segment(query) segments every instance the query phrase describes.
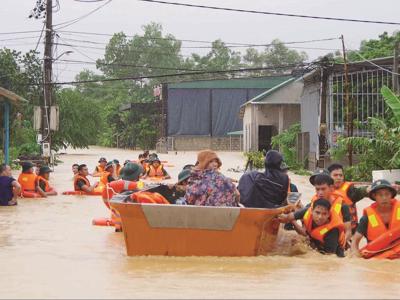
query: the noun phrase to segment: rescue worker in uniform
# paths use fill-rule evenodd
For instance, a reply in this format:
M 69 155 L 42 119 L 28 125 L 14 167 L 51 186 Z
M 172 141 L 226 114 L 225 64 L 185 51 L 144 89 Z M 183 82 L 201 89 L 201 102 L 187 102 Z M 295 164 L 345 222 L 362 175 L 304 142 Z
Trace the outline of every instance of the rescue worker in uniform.
M 89 176 L 88 168 L 86 164 L 80 164 L 78 168 L 78 174 L 75 176 L 74 181 L 74 190 L 77 191 L 82 191 L 88 193 L 92 193 L 96 187 L 96 185 L 90 186 L 90 182 L 87 178 L 88 174 Z
M 337 163 L 332 163 L 328 168 L 330 175 L 334 181 L 334 187 L 336 192 L 341 194 L 342 197 L 345 204 L 349 207 L 352 219 L 351 222 L 352 233 L 354 234 L 356 230 L 358 223 L 358 219 L 356 203 L 368 196 L 368 187 L 361 187 L 359 188 L 355 187 L 353 183 L 345 181 L 344 174 L 344 170 L 342 165 Z
M 36 182 L 37 176 L 34 172 L 34 165 L 30 162 L 24 162 L 26 163 L 22 163 L 22 173 L 18 176 L 18 181 L 21 186 L 22 194 L 24 191 L 31 192 L 36 192 Z
M 53 171 L 47 166 L 42 166 L 41 168 L 40 166 L 39 174 L 37 178 L 37 192 L 42 195 L 41 196 L 45 197 L 49 196 L 53 196 L 57 195 L 57 193 L 54 188 L 50 186 L 49 179 L 50 173 Z
M 352 244 L 352 253 L 356 256 L 361 256 L 359 245 L 359 243 L 364 236 L 369 244 L 374 241 L 391 230 L 400 228 L 400 201 L 395 198 L 397 191 L 387 180 L 382 179 L 374 182 L 371 187 L 371 191 L 369 193 L 369 197 L 376 202 L 365 208 L 365 209 L 358 225 L 357 230 L 353 237 Z
M 105 157 L 101 157 L 98 162 L 99 164 L 100 165 L 96 166 L 95 170 L 92 175 L 92 177 L 101 177 L 103 174 L 105 170 L 105 166 L 107 165 L 107 161 Z
M 295 220 L 300 220 L 304 218 L 304 216 L 310 207 L 312 207 L 312 203 L 319 199 L 324 199 L 328 200 L 331 204 L 331 208 L 342 220 L 344 224 L 345 235 L 346 239 L 346 243 L 351 240 L 352 233 L 351 232 L 351 217 L 349 207 L 343 203 L 343 199 L 340 194 L 335 192 L 333 186 L 334 183 L 327 170 L 317 170 L 310 178 L 310 183 L 315 187 L 316 193 L 311 200 L 310 204 L 306 205 L 306 207 L 295 212 L 283 215 L 280 215 L 279 219 L 282 223 L 286 223 L 291 222 Z

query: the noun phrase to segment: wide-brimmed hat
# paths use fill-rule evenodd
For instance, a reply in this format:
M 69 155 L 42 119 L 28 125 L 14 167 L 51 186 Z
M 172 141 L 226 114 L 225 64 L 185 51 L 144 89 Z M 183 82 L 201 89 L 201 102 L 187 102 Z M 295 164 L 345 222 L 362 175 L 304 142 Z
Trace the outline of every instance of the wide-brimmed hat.
M 397 194 L 397 193 L 396 189 L 391 186 L 390 182 L 384 179 L 381 179 L 376 181 L 371 185 L 371 189 L 369 193 L 369 198 L 370 198 L 375 201 L 376 200 L 374 194 L 379 190 L 384 189 L 388 189 L 392 194 L 392 198 L 394 198 Z
M 178 183 L 180 183 L 184 181 L 189 178 L 190 178 L 191 174 L 191 170 L 187 170 L 189 169 L 181 171 L 178 175 Z
M 142 166 L 140 164 L 129 162 L 121 169 L 120 175 L 121 179 L 129 181 L 138 181 L 141 174 L 142 174 L 143 170 Z
M 309 181 L 312 185 L 314 185 L 314 181 L 316 176 L 319 175 L 326 175 L 330 176 L 330 174 L 328 170 L 324 169 L 318 169 L 310 176 Z
M 220 168 L 222 164 L 222 163 L 217 154 L 217 153 L 211 150 L 203 150 L 198 153 L 198 157 L 197 159 L 198 163 L 197 168 L 201 170 L 202 170 L 206 169 L 209 163 L 214 160 L 217 160 L 218 164 L 218 168 Z
M 34 167 L 34 164 L 30 162 L 23 162 L 22 164 L 21 162 L 22 170 L 23 172 L 28 170 Z
M 105 157 L 101 157 L 98 162 L 101 163 L 102 162 L 106 162 L 107 164 L 107 161 Z
M 156 162 L 156 161 L 160 163 L 161 163 L 160 159 L 157 157 L 153 157 L 149 159 L 148 162 L 151 163 Z
M 50 168 L 51 167 L 46 166 L 42 166 L 41 168 L 40 166 L 39 173 L 40 174 L 44 174 L 48 173 L 53 172 Z

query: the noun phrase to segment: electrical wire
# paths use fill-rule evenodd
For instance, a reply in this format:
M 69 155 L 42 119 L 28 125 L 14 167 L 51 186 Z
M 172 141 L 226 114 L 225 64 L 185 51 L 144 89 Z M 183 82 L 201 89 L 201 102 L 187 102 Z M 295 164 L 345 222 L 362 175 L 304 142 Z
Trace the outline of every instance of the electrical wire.
M 43 33 L 45 29 L 46 24 L 47 23 L 43 22 L 43 27 L 40 35 L 35 48 L 34 52 L 36 52 L 38 48 L 43 35 Z
M 268 47 L 281 44 L 285 45 L 300 44 L 304 44 L 318 42 L 337 40 L 341 39 L 339 38 L 327 38 L 325 39 L 310 40 L 300 41 L 291 41 L 289 42 L 279 41 L 275 43 L 261 44 L 250 44 L 234 45 L 230 45 L 230 43 L 225 43 L 224 41 L 224 46 L 227 48 L 242 48 L 247 47 L 245 48 L 252 47 Z M 104 42 L 92 41 L 88 40 L 84 40 L 69 38 L 65 38 L 65 37 L 62 39 L 69 41 L 98 45 L 108 45 L 108 43 Z M 209 49 L 214 47 L 211 45 L 209 46 L 182 46 L 179 48 L 184 49 Z M 147 47 L 153 47 L 151 46 L 144 46 Z M 212 43 L 214 42 L 209 42 Z
M 209 6 L 193 4 L 176 2 L 172 2 L 156 0 L 138 0 L 136 1 L 168 5 L 179 6 L 195 8 L 208 9 L 235 12 L 256 14 L 269 15 L 291 17 L 302 18 L 322 20 L 339 21 L 351 22 L 364 23 L 375 24 L 396 25 L 400 25 L 400 22 L 394 22 L 373 20 L 369 20 L 346 18 L 330 17 L 318 16 L 306 15 L 286 13 L 272 12 L 252 10 L 239 9 L 224 7 Z
M 270 67 L 248 68 L 233 69 L 227 70 L 204 71 L 180 73 L 174 73 L 158 75 L 131 76 L 118 78 L 111 78 L 88 80 L 77 81 L 61 82 L 54 82 L 50 84 L 57 85 L 71 85 L 85 83 L 108 82 L 118 81 L 133 80 L 153 79 L 158 78 L 165 78 L 183 76 L 201 75 L 208 74 L 222 74 L 250 72 L 268 70 L 272 70 L 285 69 L 297 67 L 302 64 L 295 65 L 286 65 Z
M 108 0 L 107 2 L 101 5 L 88 13 L 77 18 L 69 21 L 63 22 L 52 26 L 54 27 L 58 27 L 59 28 L 56 29 L 62 29 L 70 26 L 82 20 L 91 15 L 112 2 L 112 0 Z M 62 27 L 60 27 L 57 26 L 61 26 Z M 60 25 L 64 25 L 62 26 Z

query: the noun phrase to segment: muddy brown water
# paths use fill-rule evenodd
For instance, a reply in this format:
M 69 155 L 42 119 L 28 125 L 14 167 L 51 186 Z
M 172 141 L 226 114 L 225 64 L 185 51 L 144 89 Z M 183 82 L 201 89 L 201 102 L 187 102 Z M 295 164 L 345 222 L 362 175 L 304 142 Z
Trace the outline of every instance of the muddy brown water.
M 378 261 L 347 258 L 340 259 L 333 256 L 324 256 L 310 250 L 296 238 L 293 233 L 281 232 L 277 251 L 269 257 L 222 258 L 216 257 L 126 257 L 123 234 L 113 232 L 112 228 L 91 226 L 91 220 L 95 217 L 108 216 L 108 212 L 99 197 L 59 196 L 46 199 L 20 199 L 18 207 L 0 207 L 0 298 L 400 298 L 400 261 Z M 100 155 L 109 158 L 118 158 L 122 163 L 125 159 L 137 157 L 138 152 L 94 147 L 88 150 L 68 150 L 68 154 L 59 156 L 64 163 L 57 166 L 51 180 L 59 192 L 72 189 L 72 178 L 70 167 L 74 162 L 87 163 L 92 170 Z M 179 171 L 184 164 L 194 162 L 196 154 L 191 152 L 159 156 L 176 166 L 167 168 L 175 180 Z M 240 153 L 220 153 L 223 163 L 222 172 L 236 178 L 240 175 L 226 169 L 244 165 Z M 291 175 L 292 179 L 303 193 L 304 203 L 313 193 L 306 177 Z M 368 205 L 368 200 L 363 200 L 362 206 Z

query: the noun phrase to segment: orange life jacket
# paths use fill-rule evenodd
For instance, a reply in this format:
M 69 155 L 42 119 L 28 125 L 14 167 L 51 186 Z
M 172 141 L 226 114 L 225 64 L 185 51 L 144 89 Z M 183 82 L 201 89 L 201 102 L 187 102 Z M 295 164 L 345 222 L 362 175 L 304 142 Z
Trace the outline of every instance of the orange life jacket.
M 77 183 L 79 180 L 83 180 L 88 187 L 90 187 L 90 183 L 88 179 L 87 178 L 79 174 L 74 177 L 74 190 L 77 191 L 81 191 L 81 189 L 77 184 Z
M 109 183 L 108 178 L 109 175 L 111 175 L 111 173 L 106 171 L 104 171 L 103 174 L 100 179 L 100 183 L 104 184 L 102 185 L 107 185 Z
M 369 242 L 373 241 L 383 234 L 395 228 L 400 227 L 400 201 L 392 198 L 392 214 L 391 219 L 389 224 L 389 228 L 387 228 L 380 215 L 376 209 L 378 203 L 374 203 L 368 207 L 364 209 L 364 215 L 368 217 L 368 222 L 367 239 Z
M 157 193 L 142 191 L 144 192 L 140 192 L 134 193 L 130 196 L 131 200 L 132 200 L 137 203 L 142 203 L 161 204 L 170 204 L 161 194 Z
M 344 182 L 340 188 L 335 191 L 340 194 L 343 198 L 343 202 L 347 205 L 348 205 L 351 215 L 352 219 L 351 222 L 351 226 L 353 231 L 355 230 L 358 224 L 358 217 L 356 205 L 348 196 L 347 193 L 350 187 L 354 184 L 350 182 Z
M 124 191 L 133 190 L 137 189 L 137 182 L 133 181 L 129 181 L 120 179 L 121 180 L 114 181 L 107 184 L 105 189 L 104 189 L 102 194 L 103 200 L 109 200 L 113 197 L 114 193 L 120 193 Z
M 114 195 L 114 193 L 120 193 L 124 191 L 133 190 L 137 189 L 137 182 L 124 180 L 120 179 L 121 180 L 114 181 L 107 184 L 102 193 L 102 196 L 104 204 L 111 210 L 111 219 L 113 226 L 117 229 L 122 229 L 122 221 L 119 212 L 114 209 L 110 206 L 109 201 Z
M 329 200 L 331 204 L 331 212 L 332 212 L 340 216 L 343 221 L 343 217 L 341 211 L 343 202 L 343 198 L 342 197 L 339 193 L 333 192 L 327 200 Z M 314 195 L 311 201 L 311 208 L 315 201 L 319 199 L 317 195 Z
M 105 170 L 103 166 L 99 165 L 96 167 L 96 172 L 103 173 Z
M 160 165 L 157 169 L 152 165 L 151 164 L 148 168 L 147 175 L 150 177 L 164 177 L 163 166 L 161 163 Z
M 330 222 L 321 226 L 313 228 L 312 225 L 312 207 L 310 207 L 305 214 L 303 218 L 303 223 L 309 236 L 314 239 L 319 241 L 324 245 L 324 238 L 327 233 L 336 227 L 339 231 L 339 244 L 344 250 L 345 244 L 345 235 L 344 224 L 342 218 L 337 214 L 335 209 L 331 207 L 330 214 Z
M 37 182 L 38 186 L 41 180 L 42 181 L 45 183 L 45 188 L 44 192 L 49 192 L 53 189 L 50 186 L 49 181 L 47 180 L 43 177 L 39 175 L 37 178 Z
M 120 176 L 121 166 L 120 165 L 116 165 L 116 175 L 119 176 Z
M 21 186 L 23 192 L 24 191 L 36 191 L 36 181 L 37 175 L 33 173 L 21 173 L 19 176 L 18 181 Z

